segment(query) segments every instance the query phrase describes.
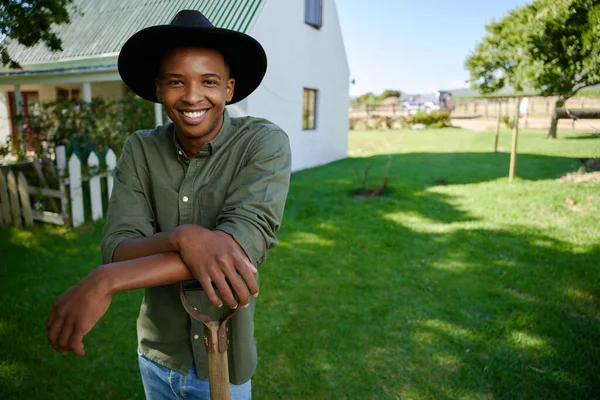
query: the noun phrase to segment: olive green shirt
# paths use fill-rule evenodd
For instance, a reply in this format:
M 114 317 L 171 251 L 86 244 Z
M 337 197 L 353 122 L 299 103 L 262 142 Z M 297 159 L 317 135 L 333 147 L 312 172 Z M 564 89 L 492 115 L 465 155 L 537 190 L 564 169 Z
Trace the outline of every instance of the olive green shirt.
M 251 262 L 258 268 L 264 261 L 268 251 L 277 245 L 275 234 L 280 226 L 289 185 L 291 165 L 291 154 L 288 137 L 278 126 L 266 120 L 251 117 L 231 118 L 225 110 L 223 126 L 215 139 L 203 146 L 196 158 L 188 159 L 178 143 L 172 123 L 150 130 L 136 132 L 128 138 L 118 162 L 102 240 L 103 263 L 110 263 L 115 249 L 126 238 L 147 237 L 159 232 L 169 231 L 182 224 L 195 224 L 211 230 L 217 229 L 229 233 L 243 249 Z M 195 362 L 198 377 L 205 380 L 208 376 L 206 353 L 203 338 L 203 324 L 189 317 L 181 304 L 177 284 L 146 289 L 137 323 L 139 351 L 144 356 L 158 363 L 186 374 L 190 366 Z M 256 300 L 250 295 L 250 307 L 239 310 L 229 322 L 229 337 L 228 358 L 231 383 L 240 384 L 249 380 L 255 371 L 257 358 L 253 319 Z M 224 311 L 213 306 L 202 291 L 188 292 L 188 301 L 201 312 L 216 318 Z

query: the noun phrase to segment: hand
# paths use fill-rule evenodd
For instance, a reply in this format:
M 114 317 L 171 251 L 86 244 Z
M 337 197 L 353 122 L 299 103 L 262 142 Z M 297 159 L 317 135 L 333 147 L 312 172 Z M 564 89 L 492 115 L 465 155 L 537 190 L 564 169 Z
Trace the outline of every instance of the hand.
M 103 285 L 98 273 L 94 272 L 57 298 L 46 323 L 48 340 L 57 351 L 64 355 L 71 350 L 75 355 L 84 356 L 83 336 L 89 332 L 106 312 L 112 300 L 112 294 L 102 289 Z
M 241 248 L 229 234 L 217 230 L 211 231 L 196 225 L 183 225 L 177 228 L 176 235 L 177 248 L 183 261 L 187 265 L 191 272 L 201 285 L 209 301 L 217 307 L 221 307 L 222 303 L 211 284 L 214 283 L 225 303 L 231 308 L 237 308 L 238 304 L 245 308 L 249 305 L 248 292 L 255 297 L 258 295 L 258 287 L 254 274 L 258 271 L 250 262 Z M 237 296 L 237 302 L 234 296 L 233 291 Z

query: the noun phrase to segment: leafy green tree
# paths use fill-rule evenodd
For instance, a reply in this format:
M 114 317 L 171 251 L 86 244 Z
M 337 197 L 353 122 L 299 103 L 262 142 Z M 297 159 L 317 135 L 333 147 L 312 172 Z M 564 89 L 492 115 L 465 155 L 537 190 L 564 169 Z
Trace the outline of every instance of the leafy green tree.
M 500 21 L 490 23 L 486 28 L 487 34 L 466 61 L 466 66 L 470 72 L 472 86 L 484 94 L 493 93 L 509 85 L 517 91 L 530 90 L 546 96 L 558 96 L 555 107 L 561 108 L 568 99 L 577 93 L 580 89 L 600 83 L 600 8 L 600 0 L 537 0 L 525 6 L 513 10 Z M 552 117 L 549 138 L 556 138 L 557 121 L 556 112 Z
M 376 95 L 371 92 L 367 93 L 356 97 L 353 101 L 356 104 L 376 104 L 378 99 Z
M 358 96 L 353 100 L 353 104 L 370 104 L 368 105 L 380 104 L 385 99 L 393 96 L 397 97 L 401 97 L 401 91 L 388 89 L 383 91 L 381 95 L 377 95 L 371 92 Z
M 60 39 L 52 30 L 53 24 L 66 24 L 70 23 L 69 10 L 72 6 L 73 0 L 0 0 L 0 58 L 3 66 L 8 66 L 12 68 L 20 68 L 19 64 L 10 56 L 7 50 L 7 44 L 9 40 L 13 40 L 27 47 L 31 47 L 42 41 L 52 51 L 62 51 L 62 43 Z
M 396 97 L 400 98 L 401 96 L 401 92 L 397 90 L 396 90 L 386 89 L 388 90 L 384 90 L 382 94 L 379 97 L 381 101 L 389 97 Z

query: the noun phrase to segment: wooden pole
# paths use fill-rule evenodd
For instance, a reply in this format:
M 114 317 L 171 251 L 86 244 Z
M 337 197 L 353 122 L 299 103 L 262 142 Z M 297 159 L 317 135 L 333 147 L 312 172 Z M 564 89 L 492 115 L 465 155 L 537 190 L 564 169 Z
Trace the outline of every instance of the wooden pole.
M 220 352 L 218 346 L 218 330 L 220 325 L 219 321 L 210 321 L 204 329 L 204 338 L 208 356 L 208 367 L 210 394 L 210 398 L 216 400 L 230 400 L 230 388 L 228 364 L 227 351 Z
M 23 173 L 19 172 L 17 179 L 17 188 L 20 200 L 21 206 L 21 211 L 23 218 L 25 226 L 29 227 L 33 225 L 33 218 L 27 182 Z
M 8 192 L 10 200 L 9 201 L 11 209 L 12 219 L 14 227 L 20 228 L 22 224 L 21 220 L 20 207 L 18 197 L 18 189 L 16 179 L 12 171 L 7 174 L 7 180 Z
M 498 105 L 497 126 L 496 130 L 495 139 L 494 152 L 496 153 L 498 150 L 499 133 L 500 129 L 501 121 L 501 101 L 502 100 L 498 99 Z
M 517 147 L 517 143 L 519 127 L 519 120 L 520 98 L 517 98 L 515 109 L 515 114 L 513 132 L 511 154 L 510 160 L 509 175 L 509 182 L 512 182 L 514 178 L 516 169 Z
M 5 225 L 10 225 L 12 222 L 11 208 L 10 207 L 8 185 L 6 179 L 1 170 L 0 172 L 0 207 L 2 211 L 3 220 Z

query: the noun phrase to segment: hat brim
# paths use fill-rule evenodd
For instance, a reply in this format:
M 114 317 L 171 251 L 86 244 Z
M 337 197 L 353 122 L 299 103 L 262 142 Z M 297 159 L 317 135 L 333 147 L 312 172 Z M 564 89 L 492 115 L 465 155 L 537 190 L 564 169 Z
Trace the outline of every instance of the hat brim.
M 118 59 L 118 70 L 123 81 L 132 91 L 141 97 L 153 102 L 159 102 L 156 96 L 155 79 L 158 74 L 161 61 L 167 52 L 175 48 L 188 47 L 198 47 L 214 49 L 227 58 L 230 68 L 230 76 L 235 79 L 234 97 L 228 104 L 233 104 L 242 100 L 252 93 L 260 84 L 266 72 L 267 66 L 267 60 L 265 52 L 260 43 L 250 36 L 236 31 L 217 28 L 201 28 L 184 26 L 163 25 L 146 28 L 136 33 L 125 43 L 120 52 Z

